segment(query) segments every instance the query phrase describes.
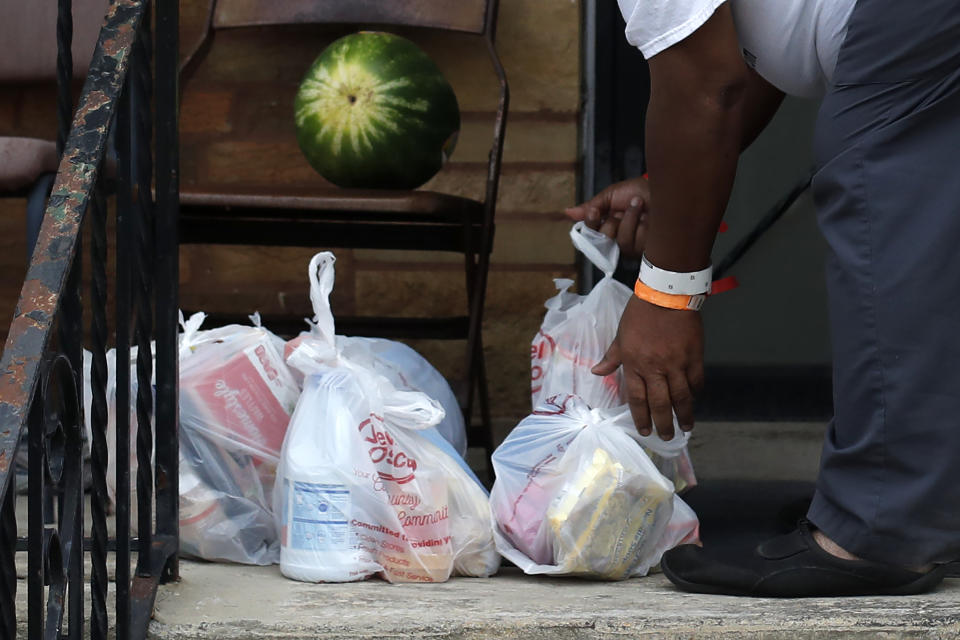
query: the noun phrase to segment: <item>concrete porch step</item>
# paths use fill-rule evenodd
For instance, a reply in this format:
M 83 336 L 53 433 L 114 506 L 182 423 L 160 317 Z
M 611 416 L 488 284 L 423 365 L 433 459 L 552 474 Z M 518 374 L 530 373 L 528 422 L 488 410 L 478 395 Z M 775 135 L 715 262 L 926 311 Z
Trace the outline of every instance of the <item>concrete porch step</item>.
M 648 640 L 810 640 L 817 638 L 899 640 L 960 638 L 960 580 L 949 579 L 933 594 L 915 597 L 799 600 L 756 600 L 680 593 L 661 574 L 619 583 L 528 577 L 509 567 L 492 579 L 455 579 L 440 585 L 390 585 L 379 580 L 341 585 L 312 585 L 286 580 L 276 568 L 181 561 L 181 582 L 161 586 L 149 635 L 156 640 L 248 640 L 317 638 L 394 640 L 400 638 L 465 640 L 496 639 L 621 640 L 629 638 Z M 704 542 L 732 548 L 772 536 L 812 491 L 824 425 L 813 423 L 700 423 L 695 432 L 690 449 L 701 485 L 685 496 L 700 518 Z M 25 584 L 21 579 L 18 592 L 21 608 L 25 603 Z M 22 504 L 18 504 L 20 526 L 26 522 Z M 18 558 L 18 573 L 24 574 L 23 558 Z
M 937 640 L 960 637 L 960 580 L 948 580 L 938 591 L 928 596 L 792 600 L 748 599 L 687 594 L 676 591 L 662 575 L 614 583 L 528 577 L 511 568 L 490 579 L 454 579 L 447 583 L 427 585 L 390 585 L 381 581 L 318 585 L 293 582 L 282 577 L 276 567 L 244 567 L 183 562 L 181 583 L 161 589 L 149 637 L 158 640 L 240 640 L 325 638 L 333 640 L 377 639 L 536 640 L 640 639 L 647 640 L 807 640 L 829 638 Z
M 370 639 L 519 640 L 809 640 L 824 638 L 852 638 L 864 640 L 941 640 L 960 637 L 960 580 L 949 579 L 933 594 L 910 597 L 785 600 L 693 595 L 679 592 L 660 574 L 618 583 L 525 576 L 513 567 L 490 579 L 454 579 L 444 584 L 392 585 L 377 580 L 346 584 L 304 584 L 285 579 L 276 567 L 250 567 L 182 561 L 182 581 L 161 587 L 150 632 L 154 640 Z M 703 543 L 733 550 L 776 534 L 801 512 L 803 501 L 813 493 L 810 481 L 751 481 L 739 479 L 713 479 L 690 491 L 685 498 L 700 516 Z

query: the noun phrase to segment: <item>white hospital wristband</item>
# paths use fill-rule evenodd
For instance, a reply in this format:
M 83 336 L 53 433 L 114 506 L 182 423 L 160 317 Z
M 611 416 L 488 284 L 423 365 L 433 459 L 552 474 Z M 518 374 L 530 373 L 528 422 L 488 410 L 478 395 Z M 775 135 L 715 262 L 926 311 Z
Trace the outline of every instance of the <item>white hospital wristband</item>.
M 653 265 L 644 254 L 641 263 L 639 277 L 641 282 L 652 289 L 668 294 L 689 295 L 697 295 L 709 293 L 711 288 L 712 278 L 712 265 L 700 271 L 683 273 L 661 269 Z

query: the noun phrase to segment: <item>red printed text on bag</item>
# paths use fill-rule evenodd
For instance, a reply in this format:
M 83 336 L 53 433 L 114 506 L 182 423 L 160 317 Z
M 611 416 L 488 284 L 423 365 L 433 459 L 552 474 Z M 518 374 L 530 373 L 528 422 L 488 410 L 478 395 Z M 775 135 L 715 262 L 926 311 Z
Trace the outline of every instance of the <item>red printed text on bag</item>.
M 384 427 L 383 419 L 375 414 L 371 414 L 369 418 L 360 423 L 358 428 L 365 442 L 372 445 L 368 450 L 371 461 L 378 466 L 378 473 L 381 479 L 399 484 L 404 484 L 414 479 L 417 464 L 416 460 L 400 449 L 399 445 Z
M 543 364 L 550 358 L 556 347 L 555 340 L 549 335 L 540 330 L 531 347 L 531 393 L 535 394 L 539 392 L 542 386 L 542 381 L 545 371 Z

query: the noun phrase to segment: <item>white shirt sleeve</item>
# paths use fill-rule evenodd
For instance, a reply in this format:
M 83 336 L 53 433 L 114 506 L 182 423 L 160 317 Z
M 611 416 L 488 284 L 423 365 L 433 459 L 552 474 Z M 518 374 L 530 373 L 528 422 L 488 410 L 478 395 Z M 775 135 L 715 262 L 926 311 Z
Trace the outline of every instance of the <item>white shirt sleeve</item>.
M 639 48 L 646 59 L 650 58 L 689 36 L 707 21 L 725 0 L 618 0 L 619 7 L 626 22 L 625 36 L 630 44 Z

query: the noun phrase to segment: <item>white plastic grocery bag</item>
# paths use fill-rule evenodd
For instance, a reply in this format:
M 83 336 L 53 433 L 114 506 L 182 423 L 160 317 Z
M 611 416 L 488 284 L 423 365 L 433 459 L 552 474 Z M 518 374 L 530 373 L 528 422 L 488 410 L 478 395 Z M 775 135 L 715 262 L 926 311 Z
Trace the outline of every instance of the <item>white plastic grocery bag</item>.
M 619 248 L 614 240 L 578 221 L 571 229 L 570 235 L 574 246 L 605 275 L 588 294 L 582 296 L 568 291 L 574 281 L 563 279 L 555 280 L 559 293 L 545 302 L 547 310 L 542 325 L 531 346 L 531 377 L 532 407 L 536 407 L 546 399 L 559 394 L 575 394 L 591 408 L 605 409 L 623 406 L 627 401 L 622 368 L 605 377 L 596 376 L 590 370 L 601 360 L 617 334 L 620 318 L 632 294 L 630 288 L 613 278 L 619 258 Z M 674 482 L 679 493 L 697 484 L 687 447 L 677 450 L 660 447 L 649 447 L 648 451 L 658 468 Z
M 616 336 L 620 318 L 632 291 L 613 277 L 619 257 L 619 248 L 612 239 L 578 221 L 569 232 L 574 246 L 606 275 L 589 294 L 581 296 L 567 290 L 574 282 L 566 279 L 555 279 L 559 293 L 545 302 L 547 310 L 542 325 L 531 345 L 531 381 L 532 407 L 537 407 L 546 399 L 558 394 L 575 394 L 593 408 L 620 406 L 625 402 L 621 370 L 605 377 L 596 376 L 590 371 L 601 359 Z
M 259 325 L 258 318 L 254 317 L 255 326 L 229 325 L 210 330 L 199 330 L 206 314 L 198 313 L 182 324 L 184 329 L 180 337 L 180 423 L 219 443 L 222 447 L 251 454 L 257 464 L 269 469 L 268 477 L 278 461 L 285 432 L 299 395 L 299 385 L 285 363 L 283 356 L 283 340 Z
M 369 365 L 373 370 L 387 378 L 397 389 L 420 391 L 439 402 L 445 413 L 443 420 L 434 428 L 455 450 L 461 457 L 466 454 L 467 440 L 464 416 L 455 395 L 446 379 L 418 352 L 404 343 L 381 338 L 336 336 L 336 347 L 347 357 L 354 360 L 369 358 Z
M 658 562 L 665 551 L 681 543 L 697 540 L 698 522 L 694 513 L 675 493 L 672 483 L 657 470 L 643 449 L 628 409 L 591 409 L 577 396 L 563 395 L 548 399 L 510 433 L 493 455 L 496 478 L 490 497 L 496 544 L 501 554 L 529 574 L 558 574 L 620 579 L 644 575 Z M 677 440 L 685 439 L 687 434 L 679 434 Z
M 288 364 L 304 376 L 303 390 L 283 445 L 273 502 L 281 536 L 281 572 L 297 580 L 335 582 L 358 580 L 377 573 L 390 582 L 433 582 L 446 580 L 450 575 L 490 576 L 500 564 L 492 536 L 492 526 L 487 495 L 453 450 L 431 429 L 445 417 L 441 404 L 419 392 L 399 389 L 368 365 L 366 350 L 360 350 L 364 356 L 358 362 L 337 351 L 332 318 L 317 316 L 312 331 L 288 346 Z M 325 252 L 311 261 L 311 280 L 329 283 L 325 295 L 332 289 L 333 255 Z
M 236 442 L 228 437 L 214 437 L 214 427 L 191 419 L 188 398 L 186 419 L 181 419 L 179 434 L 180 454 L 179 482 L 180 530 L 181 553 L 209 560 L 259 564 L 273 564 L 279 562 L 279 541 L 268 499 L 279 451 L 272 461 L 259 459 L 246 444 Z M 107 487 L 110 500 L 115 500 L 117 406 L 116 401 L 116 352 L 112 349 L 106 353 L 108 421 L 107 425 L 108 459 Z M 220 339 L 236 332 L 229 327 L 207 331 L 198 331 L 205 315 L 201 313 L 182 323 L 185 330 L 181 337 L 180 361 L 191 359 L 198 348 L 221 344 Z M 138 431 L 135 404 L 138 388 L 136 373 L 137 347 L 131 347 L 129 364 L 131 389 L 129 461 L 132 493 L 136 490 L 137 461 L 136 444 Z M 192 378 L 181 378 L 181 400 L 190 397 L 190 389 L 185 393 L 184 385 L 190 385 Z
M 649 436 L 637 436 L 645 452 L 660 472 L 672 481 L 678 494 L 682 494 L 697 483 L 688 448 L 689 433 L 681 432 L 675 414 L 674 417 L 674 434 L 683 434 L 683 438 L 675 437 L 670 441 L 661 440 L 655 431 Z
M 289 343 L 285 351 L 289 355 L 305 336 L 313 336 L 316 348 L 324 352 L 339 352 L 351 360 L 386 377 L 397 389 L 423 392 L 440 403 L 446 413 L 436 429 L 454 448 L 460 456 L 465 455 L 467 447 L 466 428 L 462 411 L 455 395 L 446 379 L 421 355 L 408 345 L 388 339 L 367 337 L 351 337 L 334 335 L 335 324 L 329 302 L 335 279 L 335 257 L 329 251 L 315 255 L 309 268 L 310 296 L 315 318 L 309 322 L 311 329 Z M 329 356 L 319 353 L 315 354 L 322 359 Z
M 484 577 L 496 572 L 500 561 L 493 543 L 487 495 L 449 454 L 417 432 L 441 419 L 442 409 L 422 394 L 392 390 L 385 379 L 342 364 L 308 376 L 285 443 L 277 483 L 275 505 L 281 531 L 281 572 L 297 580 L 333 582 L 358 580 L 377 573 L 390 582 L 439 582 L 455 574 Z
M 279 542 L 272 513 L 257 469 L 251 456 L 241 451 L 226 449 L 188 426 L 180 425 L 179 516 L 181 553 L 208 560 L 264 565 L 277 563 L 279 559 Z

